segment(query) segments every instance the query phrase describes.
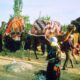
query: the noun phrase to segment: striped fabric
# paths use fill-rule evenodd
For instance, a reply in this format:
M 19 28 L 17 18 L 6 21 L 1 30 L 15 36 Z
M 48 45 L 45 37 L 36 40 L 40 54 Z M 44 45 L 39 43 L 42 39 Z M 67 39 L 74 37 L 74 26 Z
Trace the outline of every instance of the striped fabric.
M 37 19 L 34 23 L 34 24 L 37 29 L 37 30 L 42 31 L 46 25 L 46 24 L 43 20 Z

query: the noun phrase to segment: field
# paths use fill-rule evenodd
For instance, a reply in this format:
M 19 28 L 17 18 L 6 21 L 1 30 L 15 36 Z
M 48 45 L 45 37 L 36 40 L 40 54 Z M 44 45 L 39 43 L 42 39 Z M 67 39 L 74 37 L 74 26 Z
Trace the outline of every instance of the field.
M 21 50 L 19 51 L 15 52 L 17 53 L 12 53 L 8 51 L 6 52 L 4 51 L 0 53 L 0 80 L 35 80 L 36 74 L 37 73 L 41 70 L 45 70 L 46 71 L 47 62 L 46 57 L 47 56 L 42 56 L 41 52 L 38 53 L 38 55 L 39 59 L 35 59 L 35 57 L 32 51 L 31 50 L 31 54 L 30 57 L 31 55 L 31 60 L 28 60 L 29 53 L 25 51 Z M 80 80 L 80 61 L 79 60 L 80 58 L 80 57 L 77 57 L 77 58 L 79 62 L 79 63 L 79 64 L 75 64 L 75 61 L 74 64 L 74 68 L 71 68 L 69 64 L 68 67 L 70 67 L 66 70 L 61 70 L 61 80 Z M 6 69 L 6 65 L 10 64 L 15 61 L 18 62 L 25 62 L 27 65 L 27 63 L 31 65 L 32 65 L 32 70 L 26 70 L 22 72 L 18 72 L 16 73 L 7 71 Z M 61 67 L 61 69 L 64 61 L 64 59 L 62 59 L 62 60 Z

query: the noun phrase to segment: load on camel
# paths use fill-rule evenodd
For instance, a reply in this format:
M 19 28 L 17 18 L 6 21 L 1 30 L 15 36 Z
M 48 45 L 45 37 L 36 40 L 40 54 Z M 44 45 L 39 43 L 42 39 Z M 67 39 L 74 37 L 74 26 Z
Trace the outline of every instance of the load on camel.
M 32 27 L 31 32 L 32 34 L 41 35 L 50 35 L 51 33 L 56 35 L 60 35 L 59 34 L 61 30 L 61 26 L 59 22 L 55 21 L 50 21 L 46 22 L 45 20 L 37 19 L 34 23 Z
M 24 21 L 22 17 L 17 17 L 17 16 L 13 18 L 7 23 L 7 25 L 4 35 L 4 43 L 5 47 L 9 49 L 11 51 L 15 51 L 20 48 L 21 42 L 21 35 L 24 30 Z
M 38 19 L 33 23 L 31 30 L 29 31 L 29 33 L 28 32 L 29 36 L 28 36 L 28 39 L 30 37 L 29 41 L 31 39 L 32 42 L 32 46 L 28 47 L 27 45 L 29 45 L 30 42 L 26 42 L 26 44 L 25 44 L 25 49 L 27 50 L 28 49 L 32 47 L 34 51 L 35 54 L 37 59 L 38 57 L 36 53 L 37 50 L 37 46 L 41 45 L 41 49 L 43 54 L 45 53 L 45 45 L 48 44 L 48 41 L 45 39 L 45 36 L 49 37 L 55 34 L 55 35 L 59 35 L 61 31 L 61 26 L 59 22 L 56 21 L 49 21 L 49 22 L 45 22 L 44 20 Z M 27 41 L 27 38 L 26 41 Z M 31 36 L 31 37 L 30 36 Z

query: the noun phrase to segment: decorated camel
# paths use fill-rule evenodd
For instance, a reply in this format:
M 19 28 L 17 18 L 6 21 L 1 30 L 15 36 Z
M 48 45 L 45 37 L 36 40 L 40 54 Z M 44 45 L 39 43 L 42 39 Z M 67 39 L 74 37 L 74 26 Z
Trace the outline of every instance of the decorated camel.
M 11 51 L 15 51 L 16 49 L 20 48 L 21 40 L 21 35 L 24 30 L 24 21 L 22 17 L 17 17 L 17 16 L 13 18 L 7 23 L 7 25 L 4 35 L 4 39 L 5 47 L 11 50 Z
M 24 21 L 22 17 L 15 17 L 9 21 L 6 28 L 5 33 L 5 35 L 10 35 L 14 40 L 17 35 L 18 37 L 17 33 L 21 34 L 24 30 Z M 13 35 L 11 34 L 15 34 L 15 36 Z
M 48 41 L 45 39 L 45 36 L 50 37 L 50 36 L 53 36 L 55 34 L 55 35 L 59 35 L 61 33 L 61 26 L 60 23 L 56 21 L 49 21 L 49 22 L 45 22 L 44 20 L 38 19 L 33 23 L 32 27 L 28 34 L 30 35 L 28 36 L 29 40 L 30 41 L 30 39 L 33 39 L 31 40 L 32 41 L 32 47 L 36 56 L 36 58 L 39 58 L 37 57 L 36 50 L 37 50 L 37 47 L 38 45 L 41 45 L 41 50 L 42 50 L 43 54 L 45 53 L 45 46 L 46 44 L 49 44 Z M 31 47 L 25 46 L 25 49 L 30 48 Z M 28 42 L 28 44 L 31 43 L 31 42 Z M 31 36 L 31 38 L 29 38 L 29 36 Z M 26 43 L 25 45 L 27 44 L 27 42 Z M 26 40 L 27 41 L 27 40 Z

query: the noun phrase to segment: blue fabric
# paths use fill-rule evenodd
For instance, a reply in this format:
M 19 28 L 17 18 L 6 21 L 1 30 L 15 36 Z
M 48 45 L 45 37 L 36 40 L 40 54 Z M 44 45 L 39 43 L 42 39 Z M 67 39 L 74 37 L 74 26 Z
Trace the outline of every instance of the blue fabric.
M 52 48 L 49 52 L 48 55 L 48 59 L 55 58 L 56 58 L 56 49 Z

